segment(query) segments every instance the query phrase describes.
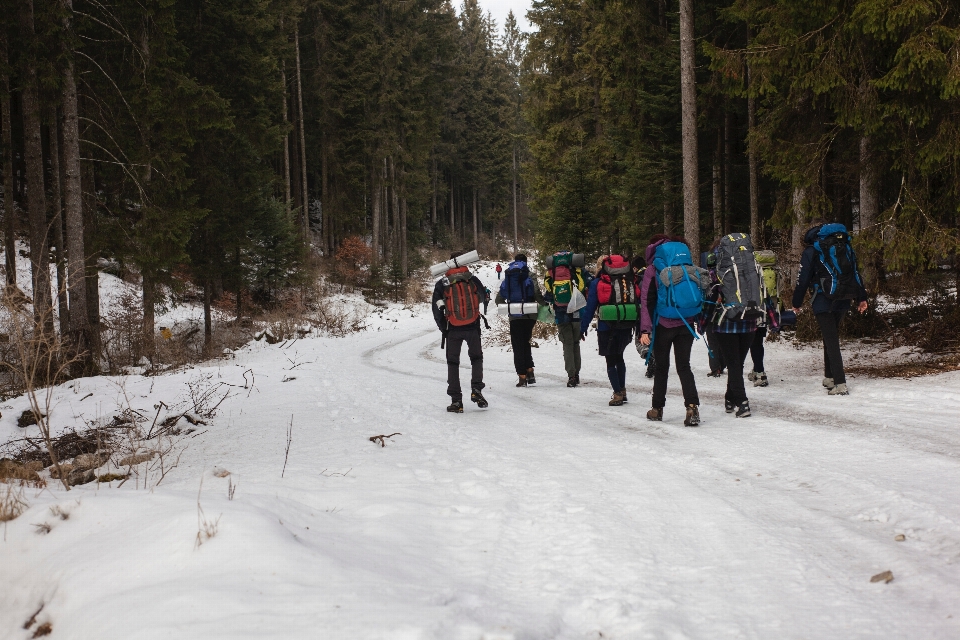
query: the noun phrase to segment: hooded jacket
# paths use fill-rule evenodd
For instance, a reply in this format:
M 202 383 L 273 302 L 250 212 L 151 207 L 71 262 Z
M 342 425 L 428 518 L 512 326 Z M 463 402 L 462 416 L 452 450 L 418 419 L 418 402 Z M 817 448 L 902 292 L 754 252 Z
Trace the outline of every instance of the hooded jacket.
M 817 239 L 817 235 L 821 227 L 818 225 L 810 229 L 805 233 L 803 241 L 805 245 L 801 258 L 801 263 L 796 286 L 793 293 L 792 304 L 793 308 L 800 308 L 803 304 L 806 292 L 810 290 L 813 295 L 811 302 L 812 309 L 814 314 L 848 311 L 850 304 L 850 300 L 831 300 L 819 292 L 820 277 L 828 275 L 826 268 L 819 261 L 815 247 L 813 246 Z M 857 296 L 857 303 L 867 300 L 867 291 L 861 286 Z

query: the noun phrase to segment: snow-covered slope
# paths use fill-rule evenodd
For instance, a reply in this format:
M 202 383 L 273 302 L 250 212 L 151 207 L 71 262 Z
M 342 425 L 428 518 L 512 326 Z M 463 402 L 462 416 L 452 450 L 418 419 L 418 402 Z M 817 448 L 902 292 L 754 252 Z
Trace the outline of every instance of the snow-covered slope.
M 697 429 L 683 428 L 679 382 L 672 374 L 664 423 L 646 421 L 650 389 L 636 352 L 627 350 L 629 405 L 608 408 L 609 391 L 593 333 L 584 346 L 583 387 L 567 389 L 559 344 L 545 342 L 535 352 L 539 385 L 516 390 L 508 348 L 486 349 L 487 411 L 469 404 L 464 415 L 446 414 L 444 358 L 428 306 L 388 308 L 363 333 L 340 339 L 311 337 L 280 345 L 253 342 L 229 359 L 167 376 L 82 379 L 55 391 L 52 421 L 59 428 L 114 414 L 127 404 L 152 418 L 160 401 L 170 405 L 188 398 L 187 383 L 230 383 L 216 417 L 187 439 L 179 463 L 157 487 L 157 477 L 107 485 L 87 484 L 66 492 L 56 485 L 26 495 L 31 508 L 6 525 L 0 548 L 0 638 L 30 638 L 23 624 L 43 605 L 32 628 L 49 621 L 53 638 L 376 638 L 408 639 L 673 638 L 958 638 L 960 626 L 960 372 L 909 381 L 851 379 L 849 397 L 827 397 L 819 384 L 820 351 L 773 343 L 767 352 L 768 389 L 748 388 L 754 416 L 740 421 L 723 412 L 723 380 L 707 379 L 706 352 L 699 342 L 694 357 L 704 423 Z M 27 405 L 20 397 L 2 407 L 0 440 L 18 434 L 14 419 Z M 217 521 L 217 533 L 197 546 L 198 520 Z M 496 290 L 492 265 L 481 266 L 481 277 Z M 869 580 L 886 569 L 896 577 L 888 584 Z M 368 438 L 398 432 L 381 447 Z M 293 426 L 285 472 L 288 428 Z

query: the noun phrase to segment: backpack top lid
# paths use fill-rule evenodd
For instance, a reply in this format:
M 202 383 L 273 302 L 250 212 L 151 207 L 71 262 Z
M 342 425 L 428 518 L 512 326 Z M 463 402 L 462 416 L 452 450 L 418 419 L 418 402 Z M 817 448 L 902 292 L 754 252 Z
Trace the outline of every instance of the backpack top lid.
M 447 270 L 445 274 L 445 278 L 449 282 L 468 281 L 473 277 L 472 273 L 467 266 L 462 266 Z
M 623 275 L 629 273 L 631 270 L 631 266 L 629 262 L 624 256 L 615 254 L 608 257 L 603 264 L 603 272 L 608 275 Z
M 777 257 L 775 252 L 771 250 L 754 251 L 755 258 L 758 264 L 765 268 L 771 268 L 776 266 L 777 262 Z
M 529 272 L 528 264 L 524 261 L 512 261 L 508 266 L 506 270 L 508 272 L 516 273 L 517 272 Z
M 565 266 L 569 267 L 573 265 L 573 253 L 569 251 L 556 252 L 552 257 L 552 267 Z
M 670 266 L 693 265 L 692 257 L 686 243 L 670 241 L 657 246 L 654 255 L 654 268 L 658 271 Z
M 821 226 L 817 232 L 817 236 L 822 239 L 832 235 L 839 234 L 849 235 L 846 226 L 840 223 L 829 223 Z

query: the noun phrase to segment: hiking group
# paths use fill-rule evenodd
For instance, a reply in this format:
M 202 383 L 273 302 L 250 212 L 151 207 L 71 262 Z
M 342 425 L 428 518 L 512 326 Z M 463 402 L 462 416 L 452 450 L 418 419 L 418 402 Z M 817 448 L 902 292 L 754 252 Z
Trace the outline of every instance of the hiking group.
M 496 299 L 500 314 L 507 315 L 518 388 L 536 384 L 531 338 L 537 321 L 557 325 L 569 388 L 580 385 L 581 347 L 595 318 L 599 354 L 606 359 L 608 379 L 613 391 L 609 406 L 621 406 L 627 403 L 625 350 L 632 342 L 646 362 L 648 377 L 653 377 L 652 406 L 645 416 L 658 422 L 663 419 L 672 350 L 685 407 L 684 425 L 697 426 L 700 422 L 698 391 L 690 361 L 693 344 L 702 336 L 706 337 L 711 378 L 726 374 L 725 411 L 739 418 L 752 415 L 744 378 L 746 358 L 751 355 L 752 368 L 745 378 L 759 388 L 770 384 L 763 363 L 766 335 L 794 325 L 809 290 L 813 313 L 822 334 L 824 354 L 824 386 L 830 395 L 848 395 L 838 329 L 854 301 L 861 314 L 867 310 L 867 297 L 847 230 L 841 223 L 818 224 L 806 232 L 796 285 L 788 309 L 780 298 L 780 273 L 774 251 L 756 251 L 749 235 L 737 232 L 719 237 L 696 265 L 684 238 L 659 234 L 651 238 L 643 256 L 601 255 L 592 274 L 586 267 L 583 254 L 561 251 L 547 257 L 542 292 L 530 271 L 526 255 L 519 253 L 504 271 Z M 489 405 L 481 392 L 484 387 L 480 325 L 487 322 L 479 308 L 488 304 L 490 292 L 456 253 L 449 262 L 434 266 L 434 274 L 445 273 L 435 286 L 432 309 L 445 343 L 451 413 L 463 412 L 459 370 L 461 347 L 466 342 L 471 363 L 471 400 L 482 408 Z

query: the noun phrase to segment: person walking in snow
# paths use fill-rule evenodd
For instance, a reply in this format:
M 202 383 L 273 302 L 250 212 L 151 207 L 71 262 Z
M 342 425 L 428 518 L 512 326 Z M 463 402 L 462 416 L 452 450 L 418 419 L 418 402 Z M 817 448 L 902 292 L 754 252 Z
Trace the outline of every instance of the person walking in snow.
M 600 256 L 597 263 L 597 277 L 589 283 L 587 297 L 587 305 L 580 313 L 580 340 L 585 341 L 590 324 L 596 313 L 600 312 L 597 328 L 599 354 L 606 359 L 608 378 L 614 391 L 608 406 L 621 406 L 628 401 L 625 385 L 626 369 L 623 352 L 632 342 L 635 329 L 639 327 L 639 316 L 640 290 L 629 261 L 622 255 Z
M 708 348 L 708 362 L 709 370 L 708 377 L 714 377 L 718 378 L 722 376 L 724 372 L 725 366 L 721 349 L 715 333 L 715 326 L 710 322 L 705 319 L 702 323 L 703 332 Z M 710 272 L 711 278 L 716 279 L 716 256 L 715 251 L 712 250 L 701 253 L 701 267 L 706 269 Z M 718 238 L 714 244 L 715 247 L 719 242 Z
M 862 315 L 868 309 L 867 296 L 858 268 L 855 254 L 850 243 L 850 238 L 844 225 L 837 223 L 816 225 L 807 231 L 804 237 L 804 249 L 792 302 L 793 311 L 799 314 L 806 292 L 811 291 L 811 307 L 821 331 L 824 353 L 824 377 L 822 383 L 830 395 L 848 395 L 848 390 L 846 383 L 839 337 L 839 326 L 850 309 L 852 300 L 857 303 L 857 309 Z
M 701 288 L 686 241 L 681 237 L 669 238 L 662 233 L 652 237 L 645 251 L 646 262 L 649 266 L 645 271 L 641 287 L 641 305 L 640 340 L 642 345 L 650 345 L 652 336 L 653 357 L 656 361 L 651 409 L 647 413 L 647 419 L 661 422 L 666 401 L 670 351 L 673 350 L 676 369 L 681 382 L 685 411 L 684 426 L 696 426 L 700 424 L 698 392 L 690 361 L 696 326 L 701 312 L 703 299 Z M 666 285 L 659 280 L 660 271 L 669 273 L 671 278 Z M 674 281 L 673 270 L 678 270 L 681 275 Z M 691 302 L 680 302 L 689 298 Z
M 536 382 L 531 344 L 533 330 L 537 321 L 537 312 L 527 313 L 510 313 L 509 328 L 515 368 L 518 376 L 517 387 L 526 387 Z M 514 304 L 535 303 L 544 304 L 544 300 L 538 287 L 531 278 L 526 255 L 519 252 L 507 268 L 496 299 L 497 304 Z
M 501 278 L 501 276 L 503 269 L 500 263 L 497 263 L 495 270 L 497 274 L 498 282 Z
M 562 251 L 554 254 L 552 260 L 553 266 L 548 271 L 544 279 L 544 300 L 553 307 L 559 339 L 563 348 L 564 365 L 568 378 L 567 387 L 572 388 L 580 384 L 579 373 L 581 369 L 580 332 L 580 311 L 585 301 L 584 293 L 589 283 L 589 277 L 583 268 L 574 265 L 572 251 Z M 579 306 L 573 305 L 576 300 Z
M 483 318 L 479 307 L 487 302 L 486 288 L 478 278 L 470 272 L 469 267 L 465 266 L 448 270 L 435 286 L 432 299 L 433 316 L 445 343 L 448 372 L 447 394 L 451 397 L 451 404 L 446 408 L 449 413 L 464 413 L 459 369 L 462 344 L 467 343 L 467 351 L 471 364 L 471 399 L 480 409 L 489 406 L 481 392 L 484 387 L 483 376 L 483 359 L 480 322 Z M 451 253 L 452 260 L 466 252 Z

